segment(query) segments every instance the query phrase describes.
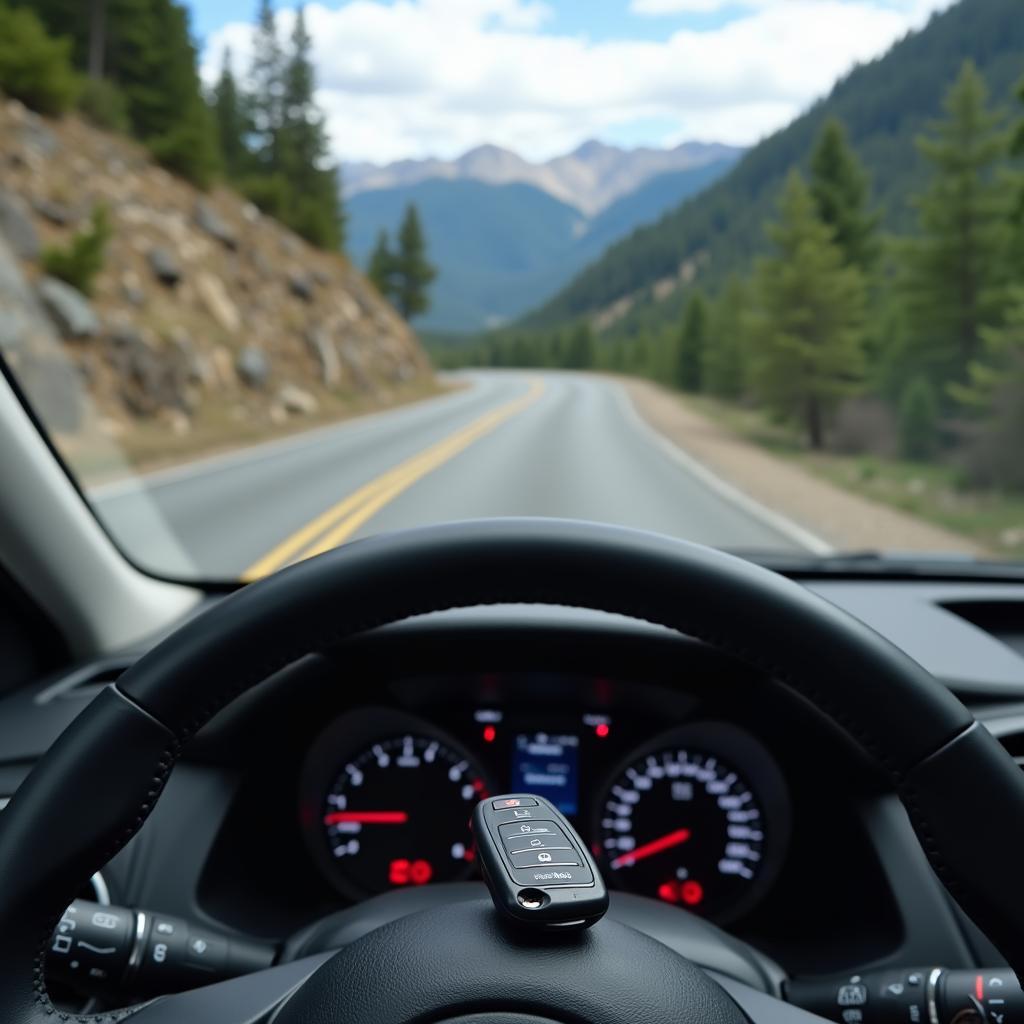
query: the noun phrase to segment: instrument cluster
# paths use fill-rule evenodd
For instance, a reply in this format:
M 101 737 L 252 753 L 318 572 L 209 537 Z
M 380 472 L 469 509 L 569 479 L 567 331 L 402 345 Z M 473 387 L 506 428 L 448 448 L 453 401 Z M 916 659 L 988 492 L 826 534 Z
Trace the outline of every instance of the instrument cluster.
M 554 803 L 573 823 L 591 849 L 609 887 L 650 896 L 726 924 L 752 909 L 769 891 L 784 860 L 790 833 L 790 802 L 781 771 L 767 749 L 749 732 L 725 721 L 691 719 L 682 725 L 640 723 L 626 710 L 539 711 L 484 704 L 421 714 L 387 707 L 363 707 L 342 715 L 317 736 L 304 762 L 300 791 L 300 819 L 308 850 L 327 879 L 347 898 L 357 900 L 392 889 L 474 877 L 478 869 L 468 820 L 475 804 L 490 794 L 504 791 L 537 793 Z

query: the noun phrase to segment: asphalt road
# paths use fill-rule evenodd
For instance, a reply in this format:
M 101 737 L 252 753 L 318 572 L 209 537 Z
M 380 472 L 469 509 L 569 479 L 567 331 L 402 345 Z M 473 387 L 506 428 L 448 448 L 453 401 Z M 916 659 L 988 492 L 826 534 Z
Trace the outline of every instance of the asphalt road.
M 90 497 L 132 558 L 167 572 L 189 572 L 191 562 L 205 578 L 256 576 L 327 547 L 372 533 L 452 519 L 512 515 L 548 516 L 591 519 L 657 531 L 729 549 L 801 550 L 808 546 L 800 531 L 754 505 L 707 473 L 643 423 L 618 383 L 584 374 L 495 372 L 468 374 L 470 387 L 438 398 L 237 452 L 96 489 Z M 153 505 L 170 530 L 154 524 Z

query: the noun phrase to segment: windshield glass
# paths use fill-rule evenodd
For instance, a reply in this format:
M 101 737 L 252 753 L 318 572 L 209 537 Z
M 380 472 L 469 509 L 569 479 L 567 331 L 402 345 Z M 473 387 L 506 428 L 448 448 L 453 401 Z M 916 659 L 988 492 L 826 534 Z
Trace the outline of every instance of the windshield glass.
M 1024 554 L 1024 26 L 1019 0 L 330 0 L 305 5 L 267 0 L 0 0 L 0 358 L 110 536 L 136 565 L 160 575 L 211 580 L 249 579 L 371 533 L 440 521 L 506 515 L 576 517 L 654 530 L 756 557 L 813 559 L 850 552 L 913 564 L 1020 559 Z

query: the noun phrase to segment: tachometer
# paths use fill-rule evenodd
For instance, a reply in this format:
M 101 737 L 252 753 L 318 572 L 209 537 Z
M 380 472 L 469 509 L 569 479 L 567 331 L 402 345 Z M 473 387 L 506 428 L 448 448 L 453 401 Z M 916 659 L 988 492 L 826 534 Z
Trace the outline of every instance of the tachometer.
M 781 777 L 767 753 L 751 738 L 728 726 L 711 723 L 675 731 L 634 755 L 612 781 L 599 806 L 598 841 L 608 883 L 687 908 L 718 921 L 731 919 L 748 909 L 763 894 L 776 872 L 788 834 L 788 811 Z
M 383 712 L 370 716 L 369 737 L 363 727 L 367 715 L 360 712 L 338 723 L 346 738 L 362 733 L 364 740 L 347 754 L 335 728 L 318 742 L 308 769 L 303 814 L 313 851 L 333 881 L 346 894 L 356 898 L 394 888 L 461 879 L 470 873 L 475 855 L 468 821 L 477 801 L 487 795 L 488 786 L 477 763 L 453 742 L 403 715 Z M 381 730 L 404 724 L 411 728 L 381 734 Z

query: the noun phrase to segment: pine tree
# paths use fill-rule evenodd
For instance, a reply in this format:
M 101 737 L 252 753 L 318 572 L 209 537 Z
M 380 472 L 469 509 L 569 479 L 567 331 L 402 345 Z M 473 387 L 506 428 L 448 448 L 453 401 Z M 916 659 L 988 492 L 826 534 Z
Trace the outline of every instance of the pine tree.
M 242 99 L 233 70 L 231 50 L 226 48 L 223 55 L 221 72 L 212 94 L 212 107 L 225 169 L 229 177 L 237 177 L 249 168 L 249 154 L 245 140 L 247 132 Z
M 811 158 L 811 188 L 820 219 L 833 230 L 835 242 L 843 252 L 846 262 L 866 272 L 871 270 L 878 257 L 877 229 L 878 215 L 867 212 L 868 181 L 865 171 L 849 144 L 842 122 L 833 117 L 826 122 Z
M 71 41 L 66 38 L 51 38 L 37 16 L 30 10 L 10 10 L 0 2 L 0 90 L 45 114 L 58 115 L 64 112 L 74 100 L 76 91 L 75 77 L 69 60 Z
M 106 0 L 89 0 L 89 25 L 88 64 L 87 69 L 89 77 L 95 80 L 102 78 L 104 69 L 106 25 Z
M 50 36 L 71 40 L 71 56 L 74 67 L 83 72 L 87 70 L 89 62 L 90 36 L 90 3 L 86 3 L 81 0 L 4 0 L 3 6 L 11 8 L 29 8 L 43 25 Z
M 1024 491 L 1024 460 L 1020 455 L 1020 445 L 1024 432 L 1024 285 L 1016 285 L 1011 291 L 1005 320 L 1000 326 L 982 330 L 983 354 L 970 366 L 968 383 L 952 389 L 968 419 L 968 443 L 961 454 L 968 479 L 973 483 Z
M 702 293 L 696 290 L 687 304 L 682 327 L 675 346 L 672 382 L 676 387 L 688 392 L 699 392 L 702 388 L 704 354 L 706 349 L 709 316 L 707 302 Z
M 131 133 L 148 145 L 157 159 L 201 186 L 208 184 L 219 165 L 216 130 L 201 93 L 186 8 L 172 0 L 22 0 L 14 0 L 20 6 L 31 6 L 50 33 L 70 38 L 74 67 L 93 73 L 102 68 L 108 87 L 101 91 L 102 82 L 94 77 L 82 92 L 96 121 L 118 127 L 123 122 L 122 101 Z
M 308 179 L 326 153 L 322 118 L 314 103 L 314 73 L 310 57 L 312 41 L 306 28 L 304 9 L 300 5 L 296 11 L 289 49 L 283 61 L 280 79 L 281 96 L 276 131 L 277 168 L 298 186 L 295 175 Z
M 378 239 L 367 266 L 367 276 L 384 298 L 392 298 L 394 290 L 395 257 L 391 250 L 387 232 L 382 228 L 378 235 Z
M 1011 142 L 1011 155 L 1018 156 L 1024 154 L 1024 120 L 1022 120 L 1016 125 Z M 1016 90 L 1016 94 L 1019 101 L 1024 105 L 1024 81 L 1021 81 Z
M 756 275 L 757 313 L 751 324 L 751 382 L 756 392 L 776 415 L 802 424 L 811 448 L 823 448 L 827 418 L 837 400 L 855 390 L 863 372 L 862 333 L 865 301 L 863 276 L 857 268 L 845 265 L 842 251 L 833 240 L 832 231 L 819 219 L 811 192 L 800 174 L 794 170 L 787 181 L 779 202 L 779 220 L 767 228 L 775 253 L 759 262 Z
M 728 280 L 713 305 L 709 319 L 708 339 L 704 352 L 702 376 L 707 392 L 723 398 L 738 398 L 743 394 L 745 383 L 745 353 L 744 336 L 749 298 L 749 290 L 741 279 L 732 275 Z
M 1008 240 L 1008 201 L 1005 187 L 994 179 L 993 169 L 1006 152 L 1008 139 L 997 116 L 988 110 L 986 86 L 972 63 L 967 62 L 945 99 L 946 119 L 934 125 L 930 136 L 918 140 L 919 148 L 935 169 L 928 188 L 918 199 L 920 235 L 903 246 L 906 269 L 903 291 L 910 336 L 905 361 L 923 370 L 940 386 L 965 379 L 968 367 L 980 352 L 983 330 L 999 322 L 1006 302 L 1004 285 Z
M 277 24 L 270 0 L 259 0 L 253 39 L 253 49 L 248 78 L 248 117 L 251 122 L 255 156 L 265 170 L 272 173 L 279 168 L 277 145 L 278 135 L 282 122 L 283 94 L 285 59 L 277 31 Z
M 426 287 L 436 278 L 436 270 L 428 261 L 426 255 L 426 244 L 418 214 L 414 204 L 408 205 L 398 236 L 398 249 L 395 259 L 395 285 L 393 293 L 396 307 L 406 320 L 429 309 L 429 298 Z
M 919 375 L 909 381 L 901 398 L 899 409 L 899 433 L 901 453 L 909 459 L 928 459 L 936 449 L 939 410 L 933 384 L 927 377 Z
M 592 331 L 588 323 L 584 321 L 578 324 L 572 331 L 567 340 L 562 358 L 562 365 L 568 369 L 587 369 L 593 366 L 595 361 L 594 343 Z
M 1009 185 L 1012 194 L 1010 200 L 1012 224 L 1011 252 L 1010 257 L 1013 276 L 1018 279 L 1024 276 L 1024 173 L 1020 172 L 1019 167 L 1009 172 Z M 1020 118 L 1014 127 L 1010 143 L 1010 156 L 1018 158 L 1024 155 L 1024 118 Z M 1016 89 L 1017 99 L 1024 105 L 1024 79 Z
M 276 155 L 275 170 L 284 176 L 293 195 L 288 220 L 290 225 L 310 241 L 324 248 L 339 248 L 343 239 L 343 221 L 336 169 L 328 160 L 328 145 L 323 116 L 314 101 L 315 75 L 311 58 L 312 41 L 306 28 L 304 8 L 297 8 L 290 44 L 281 79 L 281 105 L 273 150 Z
M 125 98 L 133 134 L 144 141 L 159 161 L 201 186 L 207 185 L 220 165 L 214 122 L 202 97 L 196 66 L 196 52 L 190 37 L 187 11 L 171 0 L 111 0 L 107 24 L 107 68 Z
M 981 332 L 981 350 L 978 357 L 969 365 L 966 383 L 953 383 L 949 391 L 965 410 L 971 413 L 985 415 L 991 412 L 994 397 L 1012 366 L 1024 360 L 1024 283 L 1010 288 L 1008 295 L 1008 309 L 1004 322 L 994 327 L 983 328 Z

